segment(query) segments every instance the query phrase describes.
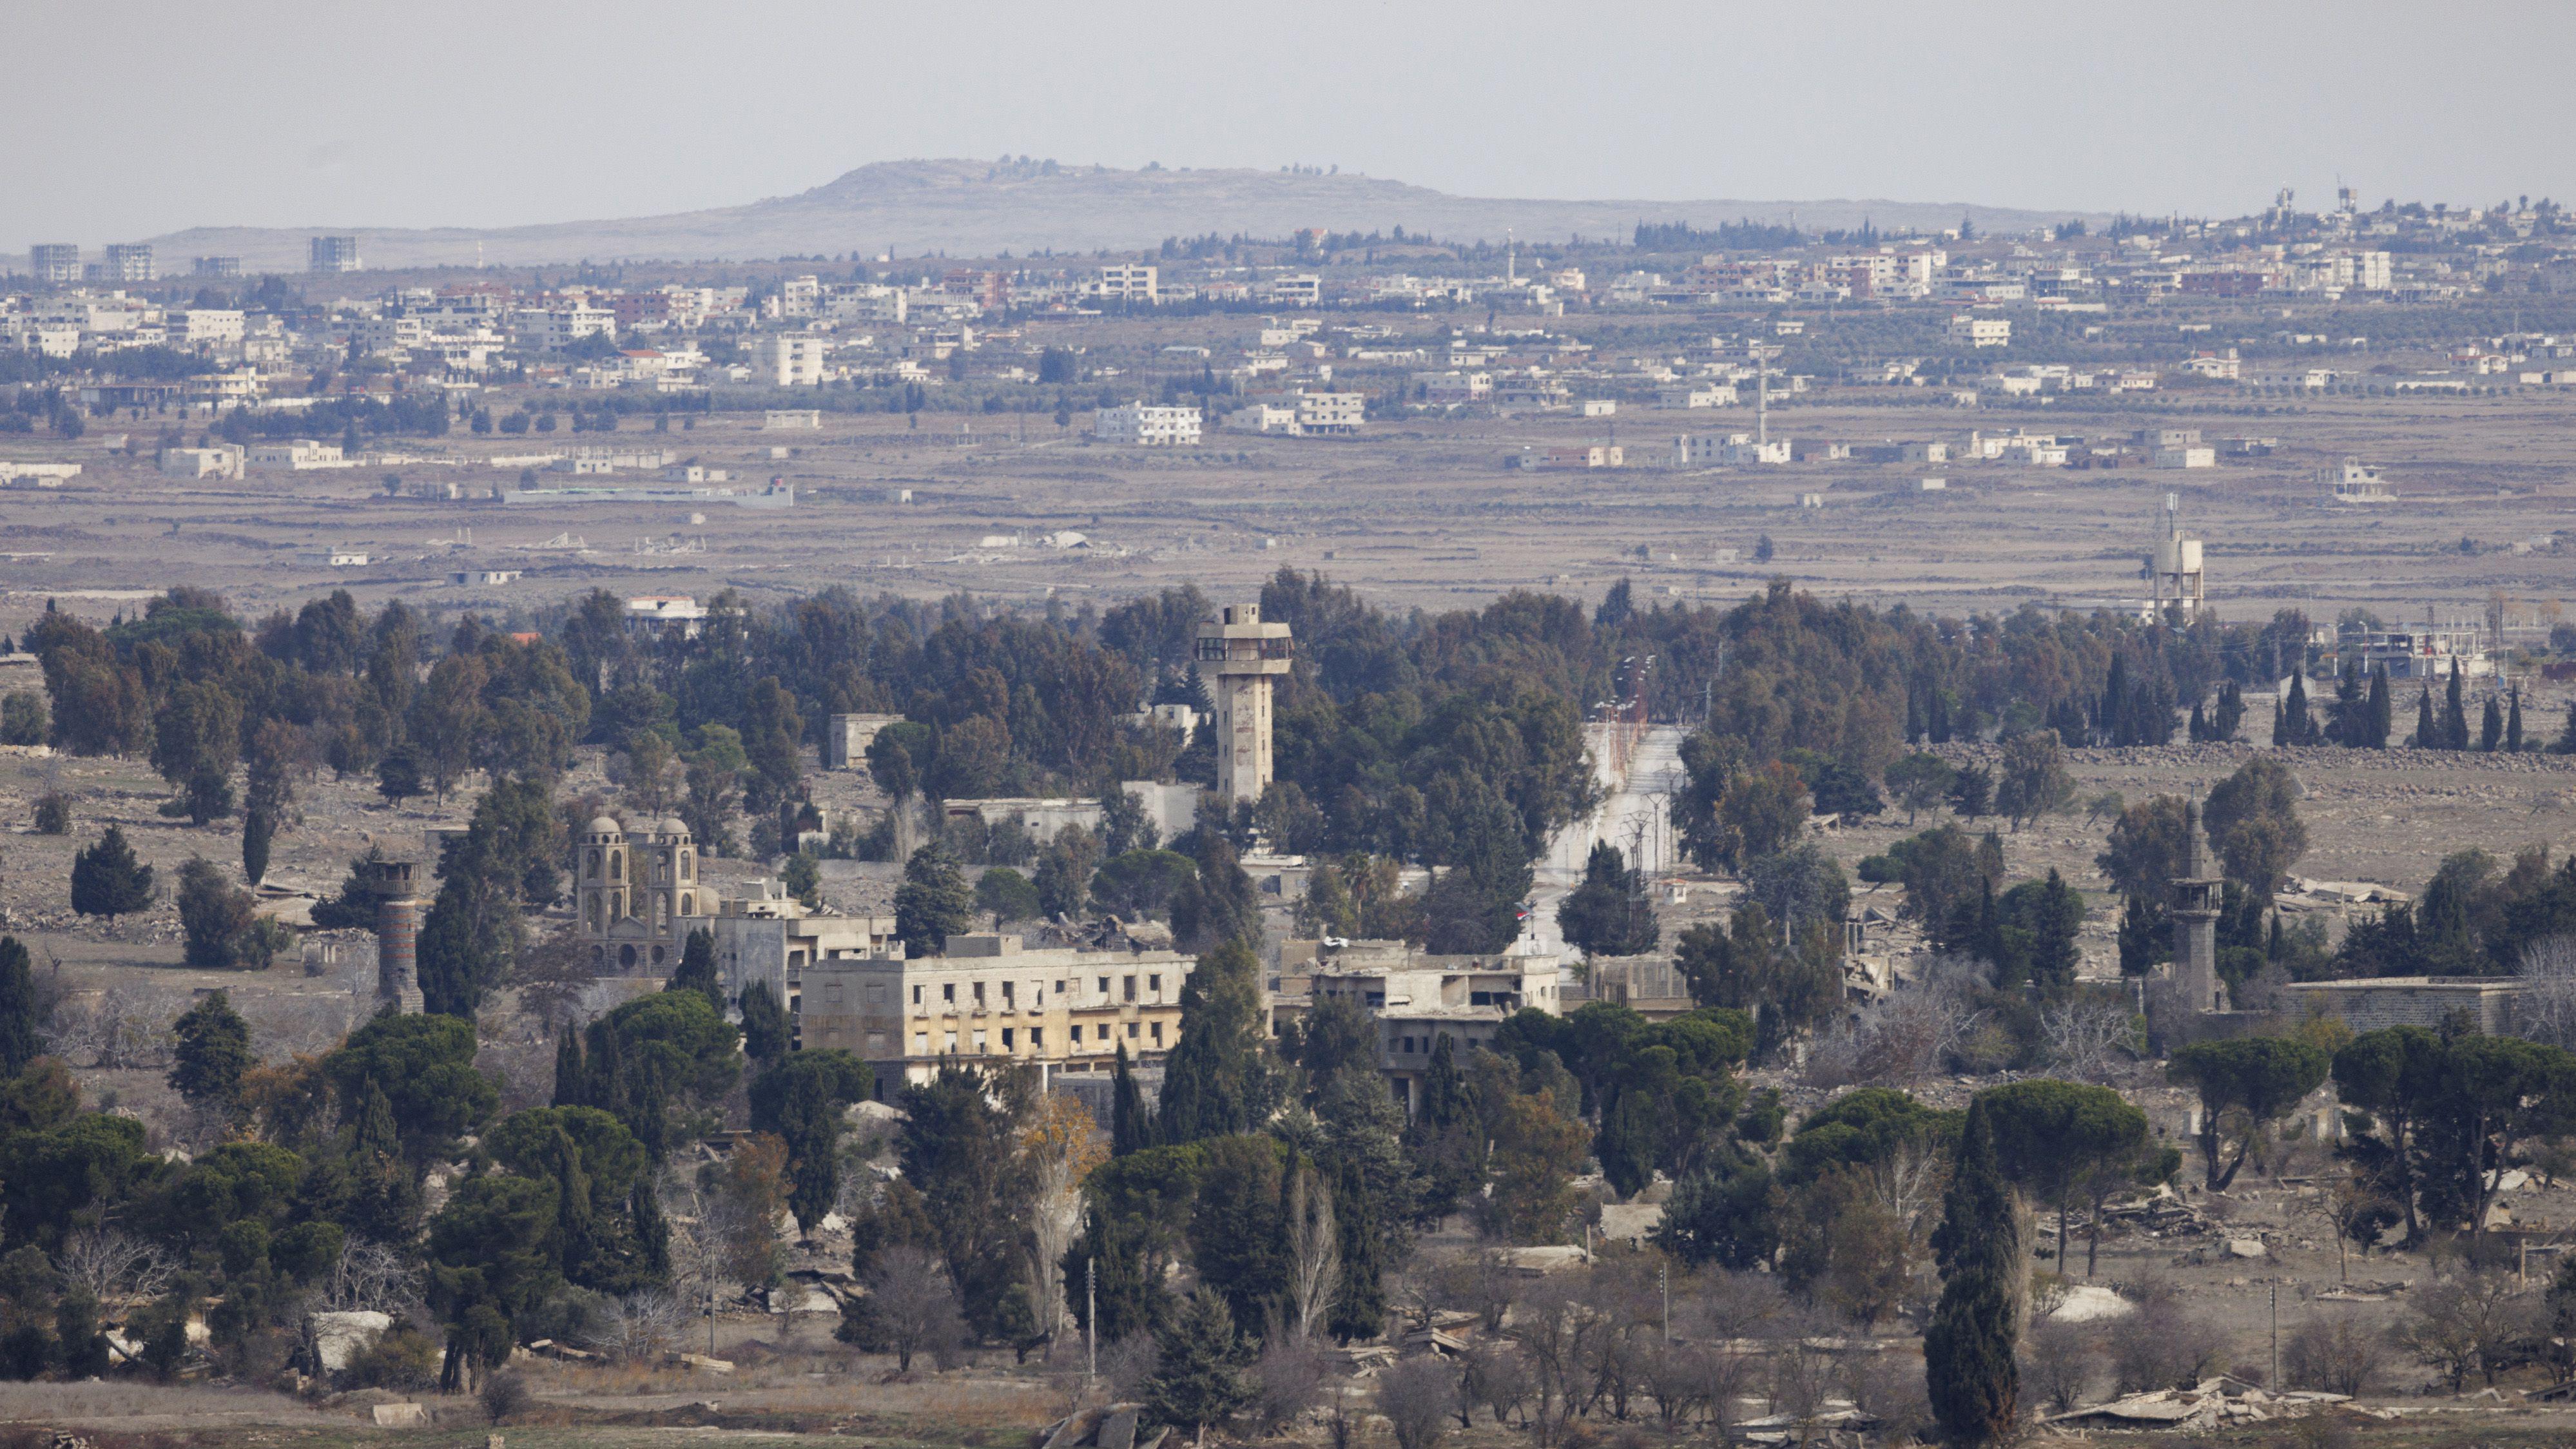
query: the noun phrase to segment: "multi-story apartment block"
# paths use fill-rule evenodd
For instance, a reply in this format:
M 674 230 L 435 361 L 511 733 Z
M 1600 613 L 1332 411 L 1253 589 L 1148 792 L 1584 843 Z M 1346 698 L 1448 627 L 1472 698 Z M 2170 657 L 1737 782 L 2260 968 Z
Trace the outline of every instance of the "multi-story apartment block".
M 827 339 L 810 334 L 783 333 L 766 335 L 753 340 L 747 347 L 755 380 L 774 387 L 810 387 L 821 383 Z
M 175 347 L 201 348 L 242 342 L 244 336 L 245 316 L 239 309 L 172 309 L 163 315 L 167 345 Z
M 1085 287 L 1086 295 L 1098 298 L 1156 303 L 1159 299 L 1158 270 L 1155 266 L 1138 264 L 1114 264 L 1104 267 Z
M 1044 1079 L 1060 1074 L 1108 1075 L 1121 1048 L 1138 1065 L 1156 1066 L 1179 1038 L 1181 987 L 1196 964 L 1192 956 L 1172 951 L 1090 951 L 1071 948 L 1025 949 L 1018 935 L 948 936 L 942 954 L 929 957 L 838 955 L 809 960 L 799 969 L 790 1009 L 798 1048 L 849 1050 L 875 1067 L 877 1094 L 890 1095 L 906 1083 L 926 1081 L 946 1057 L 977 1064 L 1033 1066 Z
M 1526 1007 L 1559 1014 L 1559 960 L 1550 953 L 1459 956 L 1430 955 L 1401 941 L 1357 940 L 1311 947 L 1315 953 L 1301 962 L 1285 952 L 1271 998 L 1274 1031 L 1321 1001 L 1338 998 L 1355 1003 L 1373 1019 L 1377 1031 L 1378 1064 L 1409 1113 L 1419 1103 L 1420 1083 L 1444 1039 L 1461 1065 L 1471 1049 L 1489 1046 L 1503 1021 Z
M 104 250 L 102 274 L 105 280 L 114 283 L 142 283 L 156 281 L 158 277 L 153 247 L 148 243 L 108 244 Z
M 193 259 L 193 272 L 197 277 L 226 279 L 237 279 L 243 275 L 242 261 L 239 256 L 218 255 L 214 256 L 198 256 Z
M 308 271 L 315 273 L 352 273 L 362 269 L 358 239 L 355 235 L 320 235 L 308 239 Z
M 56 285 L 76 284 L 82 280 L 82 265 L 77 244 L 36 244 L 30 247 L 29 255 L 32 275 L 39 284 Z

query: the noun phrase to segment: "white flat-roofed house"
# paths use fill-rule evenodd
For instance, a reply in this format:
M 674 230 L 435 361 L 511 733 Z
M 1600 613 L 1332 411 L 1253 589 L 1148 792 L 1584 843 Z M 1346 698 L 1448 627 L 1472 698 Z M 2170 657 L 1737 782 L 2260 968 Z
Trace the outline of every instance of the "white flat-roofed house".
M 247 465 L 250 471 L 298 471 L 354 467 L 354 460 L 345 459 L 339 444 L 299 439 L 286 442 L 253 444 L 248 450 Z
M 627 598 L 625 606 L 625 622 L 629 633 L 655 638 L 670 637 L 684 639 L 696 638 L 709 612 L 691 596 L 639 596 Z
M 242 448 L 230 445 L 213 445 L 199 448 L 171 448 L 162 450 L 159 468 L 164 475 L 191 478 L 239 479 L 244 476 L 246 456 Z
M 1197 408 L 1154 406 L 1140 402 L 1096 410 L 1094 436 L 1100 442 L 1137 446 L 1188 446 L 1201 442 L 1201 418 Z

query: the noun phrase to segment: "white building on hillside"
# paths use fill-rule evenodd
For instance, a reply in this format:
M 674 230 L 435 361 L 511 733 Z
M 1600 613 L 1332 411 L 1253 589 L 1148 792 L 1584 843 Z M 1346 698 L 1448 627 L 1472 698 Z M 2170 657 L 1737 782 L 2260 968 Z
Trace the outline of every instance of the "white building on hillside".
M 1094 438 L 1102 442 L 1139 446 L 1194 446 L 1201 441 L 1201 416 L 1195 408 L 1151 406 L 1141 402 L 1117 407 L 1096 410 Z

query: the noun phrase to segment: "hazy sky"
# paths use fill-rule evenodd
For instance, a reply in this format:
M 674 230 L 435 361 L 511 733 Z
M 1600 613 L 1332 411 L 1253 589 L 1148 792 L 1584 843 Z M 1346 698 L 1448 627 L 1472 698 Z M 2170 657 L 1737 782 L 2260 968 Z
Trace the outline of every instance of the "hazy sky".
M 96 244 L 205 224 L 362 227 L 505 224 L 678 211 L 794 192 L 876 159 L 1017 154 L 1125 166 L 1331 165 L 1473 195 L 1567 198 L 1869 198 L 2153 212 L 2241 214 L 2289 183 L 2310 208 L 2329 203 L 2339 174 L 2364 196 L 2482 204 L 2519 193 L 2576 201 L 2576 98 L 2556 72 L 2576 50 L 2576 6 L 2161 1 L 2151 4 L 1738 3 L 1147 5 L 675 3 L 203 4 L 0 0 L 14 59 L 0 147 L 0 250 L 43 239 Z

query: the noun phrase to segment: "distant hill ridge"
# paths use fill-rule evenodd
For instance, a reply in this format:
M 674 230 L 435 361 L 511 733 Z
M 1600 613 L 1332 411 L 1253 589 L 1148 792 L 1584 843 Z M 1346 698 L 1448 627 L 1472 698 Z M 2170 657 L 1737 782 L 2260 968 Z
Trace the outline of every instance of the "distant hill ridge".
M 2099 214 L 1880 200 L 1523 200 L 1464 197 L 1360 174 L 1237 169 L 1141 170 L 982 160 L 905 160 L 864 165 L 806 192 L 730 207 L 658 216 L 492 228 L 379 229 L 343 222 L 292 228 L 208 227 L 153 238 L 166 269 L 177 270 L 195 255 L 239 255 L 252 270 L 301 270 L 311 234 L 355 231 L 369 269 L 477 263 L 520 265 L 629 260 L 755 259 L 818 254 L 994 256 L 1148 248 L 1167 237 L 1207 234 L 1284 238 L 1303 228 L 1362 233 L 1396 228 L 1450 242 L 1503 241 L 1507 228 L 1526 242 L 1628 236 L 1638 221 L 1713 225 L 1745 218 L 1821 231 L 1861 226 L 1936 232 L 1967 218 L 1980 230 L 2021 230 Z

